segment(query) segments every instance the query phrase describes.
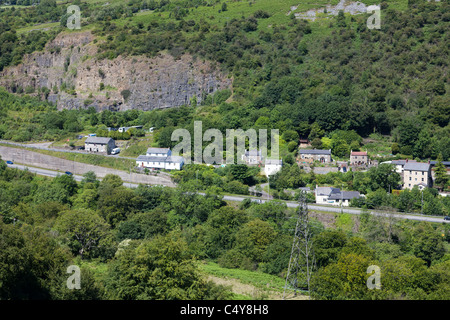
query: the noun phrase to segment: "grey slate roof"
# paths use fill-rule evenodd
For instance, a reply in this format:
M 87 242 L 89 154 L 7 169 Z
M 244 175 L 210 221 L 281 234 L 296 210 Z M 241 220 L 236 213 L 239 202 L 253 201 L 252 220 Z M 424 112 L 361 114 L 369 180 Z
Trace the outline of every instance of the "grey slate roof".
M 265 161 L 265 165 L 282 165 L 282 160 L 280 159 L 266 159 Z
M 114 141 L 112 138 L 104 137 L 88 137 L 85 141 L 85 143 L 102 144 L 108 144 L 111 140 Z
M 168 162 L 177 163 L 184 163 L 184 158 L 180 156 L 170 156 L 166 158 Z
M 147 149 L 147 153 L 162 153 L 166 154 L 170 149 L 171 148 L 154 148 L 152 147 Z
M 415 160 L 408 160 L 409 161 L 407 162 L 407 160 L 392 160 L 391 163 L 392 164 L 396 165 L 400 165 L 404 166 L 407 163 L 417 163 Z
M 300 149 L 300 154 L 309 154 L 326 155 L 331 155 L 331 150 L 327 150 L 313 149 L 302 149 L 301 151 Z
M 415 171 L 421 171 L 428 172 L 430 168 L 431 165 L 428 163 L 410 162 L 409 162 L 404 165 L 404 170 Z
M 327 199 L 332 200 L 339 200 L 341 199 L 346 200 L 350 200 L 354 198 L 360 198 L 360 193 L 357 191 L 343 191 L 338 193 L 334 193 Z
M 315 189 L 316 195 L 323 196 L 330 196 L 330 195 L 335 193 L 339 193 L 341 191 L 337 188 L 331 187 L 318 187 Z
M 443 165 L 448 167 L 449 165 L 450 167 L 450 161 L 442 161 Z M 430 161 L 430 164 L 433 166 L 437 165 L 438 161 Z

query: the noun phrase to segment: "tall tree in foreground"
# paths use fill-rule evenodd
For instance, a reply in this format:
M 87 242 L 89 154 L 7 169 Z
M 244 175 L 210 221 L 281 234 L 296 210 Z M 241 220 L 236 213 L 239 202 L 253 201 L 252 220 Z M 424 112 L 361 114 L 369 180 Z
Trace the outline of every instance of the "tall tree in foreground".
M 42 299 L 50 299 L 54 298 L 52 294 L 52 286 L 57 278 L 65 277 L 65 272 L 71 257 L 70 253 L 61 248 L 54 239 L 39 229 L 35 229 L 30 227 L 20 227 L 12 224 L 6 225 L 0 219 L 0 300 L 19 300 Z
M 121 250 L 117 252 L 115 260 L 111 263 L 106 283 L 106 287 L 111 299 L 132 300 L 193 300 L 216 299 L 230 299 L 229 293 L 223 289 L 205 281 L 200 274 L 195 262 L 188 249 L 187 242 L 173 233 L 166 236 L 157 236 L 151 240 L 137 241 L 131 241 Z
M 111 237 L 109 225 L 98 215 L 93 211 L 85 209 L 78 209 L 69 211 L 63 212 L 60 217 L 56 220 L 55 227 L 62 235 L 74 254 L 79 254 L 82 259 L 93 251 L 101 249 L 108 241 Z

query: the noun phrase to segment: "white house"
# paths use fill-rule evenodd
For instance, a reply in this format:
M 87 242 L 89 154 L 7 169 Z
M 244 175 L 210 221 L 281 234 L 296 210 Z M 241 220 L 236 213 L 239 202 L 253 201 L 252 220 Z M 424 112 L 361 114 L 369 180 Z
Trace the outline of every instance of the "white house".
M 394 165 L 395 165 L 396 171 L 398 173 L 403 175 L 404 167 L 407 163 L 416 163 L 416 161 L 414 160 L 409 160 L 405 159 L 407 160 L 393 160 L 389 162 L 382 162 L 385 163 L 390 163 Z
M 328 202 L 328 198 L 333 194 L 341 193 L 339 192 L 341 191 L 337 188 L 329 187 L 316 187 L 315 192 L 316 203 L 319 204 L 327 204 Z
M 340 206 L 342 202 L 342 206 L 349 206 L 350 202 L 354 198 L 360 198 L 360 193 L 356 191 L 341 191 L 340 189 L 331 187 L 316 187 L 315 192 L 316 204 L 328 204 Z
M 282 166 L 283 165 L 282 160 L 270 159 L 266 159 L 265 163 L 264 172 L 267 177 L 276 173 L 281 170 Z
M 148 148 L 146 155 L 141 155 L 137 158 L 136 163 L 137 167 L 146 168 L 154 170 L 156 169 L 175 170 L 181 170 L 185 162 L 183 157 L 179 156 L 172 156 L 170 148 Z
M 146 154 L 147 156 L 160 157 L 164 157 L 171 156 L 172 152 L 171 152 L 170 148 L 148 148 Z
M 261 163 L 264 160 L 262 156 L 262 152 L 259 150 L 245 150 L 245 152 L 242 156 L 242 160 L 248 165 L 257 165 Z

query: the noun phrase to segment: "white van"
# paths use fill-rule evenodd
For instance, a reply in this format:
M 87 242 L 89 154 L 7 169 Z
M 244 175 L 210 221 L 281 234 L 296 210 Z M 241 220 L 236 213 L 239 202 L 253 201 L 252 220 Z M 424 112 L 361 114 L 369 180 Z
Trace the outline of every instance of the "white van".
M 120 153 L 120 148 L 114 148 L 111 152 L 112 155 Z

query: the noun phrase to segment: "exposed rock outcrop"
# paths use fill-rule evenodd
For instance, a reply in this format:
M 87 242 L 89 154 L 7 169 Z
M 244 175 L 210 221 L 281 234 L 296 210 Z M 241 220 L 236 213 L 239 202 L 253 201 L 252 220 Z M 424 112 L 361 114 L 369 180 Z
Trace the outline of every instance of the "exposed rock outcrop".
M 141 56 L 127 57 L 119 57 L 113 60 L 96 60 L 97 48 L 93 35 L 89 32 L 78 33 L 63 33 L 47 44 L 45 50 L 25 56 L 21 64 L 4 70 L 0 74 L 0 85 L 13 92 L 24 90 L 29 93 L 45 95 L 49 101 L 56 103 L 59 109 L 77 109 L 92 106 L 100 111 L 105 109 L 116 110 L 138 109 L 143 110 L 176 107 L 191 103 L 191 99 L 195 96 L 199 104 L 205 95 L 224 89 L 231 89 L 232 81 L 228 76 L 215 68 L 213 63 L 198 59 L 194 60 L 192 56 L 186 54 L 175 60 L 171 55 L 162 53 L 156 57 L 150 58 Z

